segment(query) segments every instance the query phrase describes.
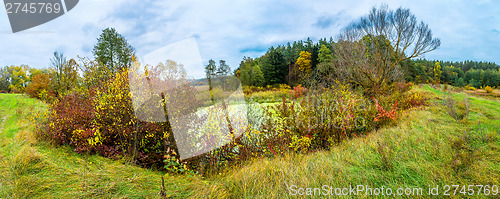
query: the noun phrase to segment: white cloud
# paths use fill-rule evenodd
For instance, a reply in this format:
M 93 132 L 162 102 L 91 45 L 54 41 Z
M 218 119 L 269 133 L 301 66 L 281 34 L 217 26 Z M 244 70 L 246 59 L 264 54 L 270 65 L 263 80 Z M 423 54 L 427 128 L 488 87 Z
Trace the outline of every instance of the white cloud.
M 210 59 L 224 59 L 233 69 L 237 67 L 243 56 L 259 56 L 266 47 L 307 38 L 335 37 L 341 27 L 367 13 L 372 6 L 382 5 L 382 1 L 367 0 L 349 1 L 316 1 L 308 2 L 295 0 L 289 1 L 266 1 L 262 0 L 248 1 L 198 1 L 122 0 L 102 1 L 90 0 L 80 2 L 73 10 L 55 20 L 26 31 L 14 34 L 10 33 L 10 28 L 6 14 L 0 15 L 0 30 L 1 50 L 0 65 L 13 65 L 26 64 L 37 67 L 47 67 L 54 50 L 61 50 L 70 58 L 74 58 L 78 55 L 92 57 L 91 50 L 103 28 L 114 27 L 134 46 L 139 58 L 159 48 L 195 36 L 204 64 Z M 500 62 L 500 58 L 496 55 L 500 54 L 499 41 L 500 19 L 496 16 L 500 11 L 500 7 L 497 2 L 484 0 L 472 2 L 427 0 L 423 1 L 391 0 L 385 2 L 393 9 L 402 6 L 411 9 L 418 19 L 428 23 L 435 36 L 441 38 L 442 42 L 441 48 L 425 56 L 431 59 L 456 60 L 470 59 Z M 322 19 L 323 26 L 317 26 Z

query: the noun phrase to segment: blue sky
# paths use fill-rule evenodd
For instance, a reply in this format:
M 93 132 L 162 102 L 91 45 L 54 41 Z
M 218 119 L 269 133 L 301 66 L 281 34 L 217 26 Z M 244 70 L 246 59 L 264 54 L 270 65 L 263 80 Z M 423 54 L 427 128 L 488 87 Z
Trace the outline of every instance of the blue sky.
M 135 49 L 138 57 L 142 57 L 155 50 L 186 39 L 195 38 L 203 64 L 207 63 L 209 59 L 224 59 L 233 69 L 237 67 L 244 56 L 256 57 L 262 55 L 270 46 L 303 39 L 310 37 L 314 40 L 325 37 L 336 38 L 340 29 L 350 22 L 368 13 L 370 8 L 386 2 L 392 10 L 401 7 L 408 8 L 421 20 L 428 24 L 435 36 L 441 39 L 441 48 L 425 55 L 426 59 L 434 59 L 458 61 L 467 60 L 479 60 L 500 63 L 500 2 L 491 0 L 462 1 L 456 0 L 439 1 L 435 0 L 412 1 L 408 0 L 375 1 L 365 0 L 337 1 L 333 0 L 301 1 L 291 0 L 287 1 L 267 0 L 237 1 L 223 0 L 215 1 L 125 0 L 81 0 L 73 10 L 54 20 L 26 31 L 13 34 L 5 10 L 0 11 L 0 66 L 26 64 L 32 67 L 42 68 L 49 67 L 53 51 L 62 51 L 68 58 L 85 57 L 93 57 L 91 50 L 103 28 L 113 27 L 122 34 Z M 203 68 L 197 71 L 188 71 L 195 77 L 202 76 Z

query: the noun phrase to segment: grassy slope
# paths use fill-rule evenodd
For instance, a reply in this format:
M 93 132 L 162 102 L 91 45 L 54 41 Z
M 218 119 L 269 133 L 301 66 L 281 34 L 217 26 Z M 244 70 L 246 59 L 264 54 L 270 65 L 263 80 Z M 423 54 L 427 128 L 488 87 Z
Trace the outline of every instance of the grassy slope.
M 421 187 L 425 189 L 430 185 L 461 184 L 500 184 L 500 102 L 472 96 L 468 96 L 471 107 L 471 113 L 468 120 L 456 121 L 447 114 L 441 104 L 407 112 L 401 116 L 401 122 L 396 126 L 385 128 L 365 136 L 346 141 L 329 151 L 324 151 L 306 155 L 291 154 L 284 157 L 255 159 L 242 168 L 236 168 L 221 176 L 215 176 L 202 180 L 198 177 L 174 176 L 166 176 L 166 189 L 169 196 L 178 197 L 247 197 L 252 198 L 289 197 L 285 182 L 303 187 L 318 187 L 325 185 L 340 187 L 363 184 L 373 187 Z M 6 117 L 4 127 L 0 135 L 0 198 L 19 197 L 64 198 L 101 197 L 99 198 L 141 197 L 154 198 L 158 196 L 161 173 L 147 170 L 96 156 L 87 156 L 75 154 L 69 147 L 55 147 L 33 139 L 32 128 L 25 118 L 29 115 L 27 109 L 44 109 L 40 102 L 18 95 L 9 95 L 1 94 L 0 99 L 0 118 Z M 426 86 L 417 90 L 429 91 L 440 99 L 442 92 Z M 458 99 L 464 98 L 464 94 L 453 94 Z
M 385 128 L 366 136 L 346 141 L 329 151 L 323 151 L 308 155 L 290 155 L 280 158 L 264 159 L 258 159 L 241 169 L 236 169 L 221 177 L 212 178 L 209 182 L 210 186 L 200 188 L 197 196 L 204 196 L 208 195 L 216 197 L 224 196 L 257 198 L 266 197 L 289 197 L 286 182 L 289 186 L 293 184 L 302 187 L 319 187 L 326 185 L 337 187 L 347 187 L 351 185 L 367 185 L 371 187 L 389 187 L 394 190 L 400 187 L 420 187 L 424 189 L 423 197 L 427 199 L 426 192 L 429 185 L 474 184 L 500 185 L 500 102 L 468 95 L 471 112 L 468 120 L 456 121 L 448 115 L 438 99 L 436 105 L 411 111 L 401 115 L 401 122 L 396 126 Z M 442 98 L 443 93 L 428 86 L 415 89 L 427 91 L 437 98 Z M 456 99 L 463 99 L 464 94 L 452 94 Z M 384 164 L 384 155 L 386 160 Z
M 135 198 L 139 197 L 156 198 L 159 192 L 162 173 L 136 167 L 94 155 L 89 156 L 76 154 L 68 147 L 55 147 L 49 144 L 37 141 L 32 134 L 34 128 L 27 119 L 31 114 L 30 110 L 44 110 L 43 104 L 36 100 L 30 99 L 23 95 L 0 94 L 0 118 L 2 118 L 3 128 L 0 134 L 0 198 L 87 198 L 91 197 L 106 198 Z M 189 195 L 190 179 L 166 176 L 165 182 L 168 196 L 184 197 Z

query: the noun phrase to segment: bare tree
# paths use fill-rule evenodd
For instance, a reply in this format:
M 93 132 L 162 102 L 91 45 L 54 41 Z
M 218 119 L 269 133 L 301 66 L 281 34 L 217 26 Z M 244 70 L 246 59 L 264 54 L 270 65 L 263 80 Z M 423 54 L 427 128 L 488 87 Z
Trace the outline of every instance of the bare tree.
M 401 70 L 398 64 L 405 60 L 418 57 L 426 53 L 437 49 L 440 45 L 440 39 L 432 37 L 432 33 L 427 24 L 422 22 L 418 23 L 415 16 L 407 9 L 399 8 L 395 11 L 389 10 L 385 4 L 378 8 L 374 7 L 367 16 L 363 17 L 344 28 L 339 36 L 339 41 L 335 49 L 338 59 L 335 64 L 337 76 L 349 82 L 363 87 L 366 93 L 370 95 L 381 93 L 381 89 L 384 89 L 393 82 L 400 80 L 402 75 Z
M 50 59 L 51 63 L 51 66 L 54 71 L 53 76 L 53 81 L 52 89 L 55 90 L 58 95 L 61 96 L 65 95 L 69 91 L 78 86 L 78 73 L 77 71 L 79 66 L 74 59 L 67 60 L 63 53 L 58 51 L 54 52 L 54 57 Z

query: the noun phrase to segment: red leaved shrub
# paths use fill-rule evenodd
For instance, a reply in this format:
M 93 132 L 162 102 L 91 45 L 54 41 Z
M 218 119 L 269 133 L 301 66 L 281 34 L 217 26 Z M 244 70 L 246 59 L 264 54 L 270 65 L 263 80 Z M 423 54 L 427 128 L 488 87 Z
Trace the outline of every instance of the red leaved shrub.
M 173 138 L 171 128 L 167 122 L 149 122 L 139 121 L 136 116 L 132 105 L 131 94 L 129 90 L 128 68 L 103 80 L 99 84 L 93 85 L 82 93 L 76 92 L 62 97 L 49 106 L 49 116 L 40 133 L 44 138 L 54 141 L 56 144 L 73 146 L 76 153 L 96 153 L 109 158 L 116 158 L 125 157 L 142 166 L 153 168 L 164 168 L 164 156 L 179 158 Z M 193 101 L 195 97 L 186 94 L 184 98 L 176 100 L 177 106 L 184 108 L 178 110 L 178 114 L 188 114 L 196 107 Z M 193 91 L 195 89 L 186 85 L 177 89 L 181 92 Z M 175 150 L 167 150 L 169 148 Z
M 397 112 L 398 108 L 398 102 L 396 101 L 393 105 L 391 109 L 392 110 L 385 110 L 385 108 L 379 105 L 378 100 L 374 98 L 375 106 L 377 110 L 377 114 L 375 118 L 374 119 L 375 122 L 384 122 L 396 119 Z
M 88 129 L 92 129 L 91 125 L 94 118 L 95 110 L 91 99 L 85 96 L 76 93 L 65 96 L 56 103 L 49 107 L 50 111 L 48 119 L 46 123 L 46 128 L 44 132 L 40 132 L 42 137 L 48 138 L 54 141 L 58 144 L 71 144 L 72 142 L 73 132 L 80 130 L 86 131 Z
M 300 84 L 295 87 L 294 86 L 292 91 L 290 91 L 291 93 L 291 97 L 292 99 L 296 99 L 306 94 L 307 89 Z

